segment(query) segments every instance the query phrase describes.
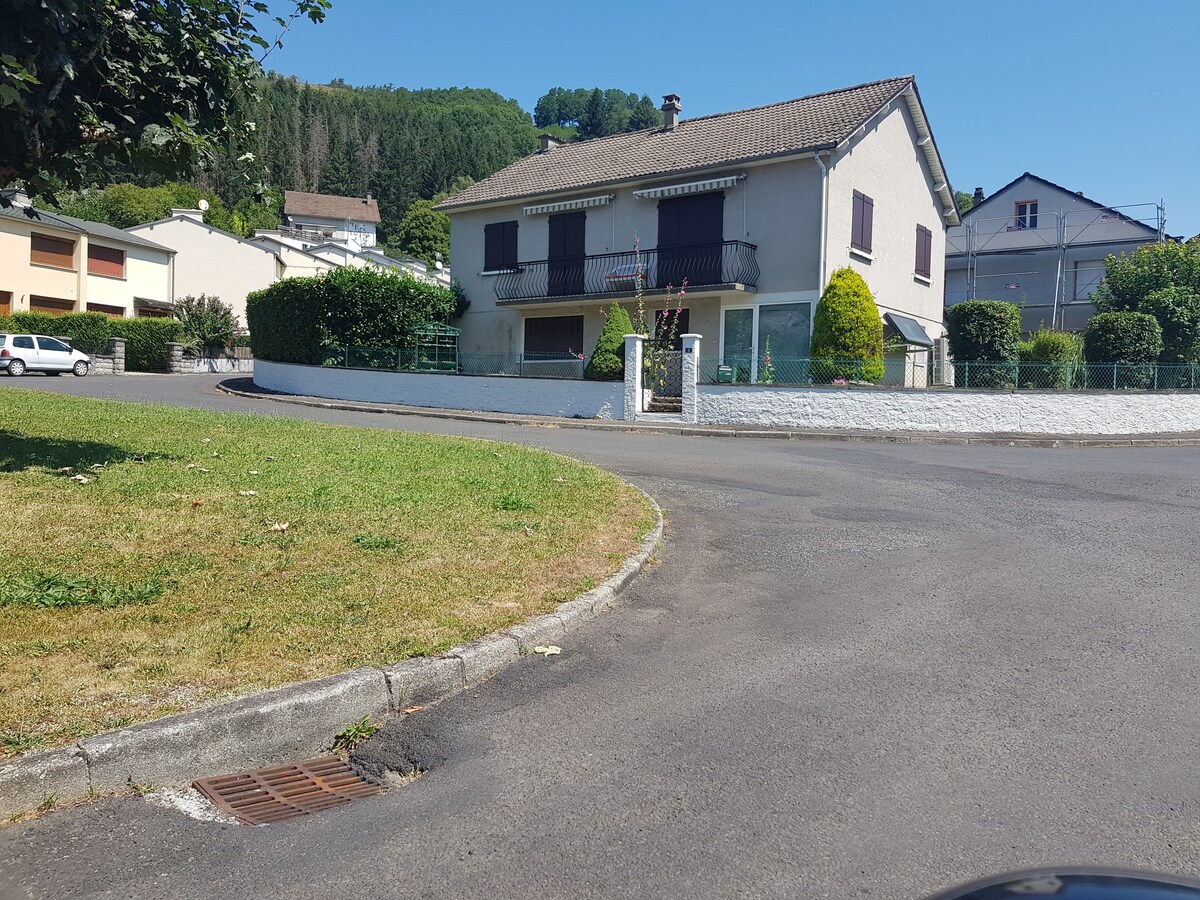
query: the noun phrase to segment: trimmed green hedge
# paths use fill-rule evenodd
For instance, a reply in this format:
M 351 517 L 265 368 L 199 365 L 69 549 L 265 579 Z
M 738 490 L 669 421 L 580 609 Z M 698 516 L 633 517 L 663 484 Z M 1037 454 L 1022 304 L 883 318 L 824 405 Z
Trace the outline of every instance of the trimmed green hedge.
M 1020 354 L 1021 317 L 1019 308 L 1013 304 L 995 300 L 978 300 L 959 303 L 946 310 L 945 317 L 950 351 L 956 362 L 1006 362 L 1019 360 Z M 972 386 L 1002 386 L 1009 376 L 999 367 L 983 369 L 979 381 L 972 375 Z M 956 385 L 962 387 L 965 370 L 956 369 Z M 988 384 L 988 380 L 994 380 L 996 384 Z
M 330 345 L 401 348 L 411 347 L 414 328 L 430 322 L 447 322 L 454 314 L 459 301 L 452 290 L 424 282 L 408 273 L 370 268 L 340 268 L 313 278 L 286 279 L 247 296 L 247 318 L 254 357 L 281 362 L 320 364 L 323 358 L 322 348 Z
M 8 318 L 9 325 L 3 326 L 19 333 L 40 334 L 52 337 L 67 337 L 73 347 L 87 354 L 103 354 L 107 351 L 110 334 L 107 316 L 99 313 L 70 313 L 58 316 L 39 312 L 14 312 Z
M 1162 329 L 1157 319 L 1146 313 L 1122 311 L 1100 313 L 1090 318 L 1083 340 L 1083 354 L 1088 363 L 1147 363 L 1156 361 L 1163 348 Z
M 182 325 L 173 319 L 147 317 L 145 318 L 109 319 L 113 337 L 123 337 L 126 341 L 126 371 L 165 371 L 168 363 L 167 342 L 181 342 L 183 335 Z
M 625 364 L 624 355 L 624 335 L 633 333 L 633 327 L 628 313 L 618 304 L 614 302 L 607 314 L 605 325 L 598 339 L 597 344 L 585 367 L 584 377 L 591 380 L 620 381 L 624 379 Z
M 821 381 L 837 378 L 858 378 L 871 382 L 881 382 L 885 373 L 883 358 L 883 323 L 873 296 L 865 280 L 851 267 L 843 267 L 833 272 L 817 304 L 813 320 L 810 357 L 832 361 L 820 368 L 829 375 Z

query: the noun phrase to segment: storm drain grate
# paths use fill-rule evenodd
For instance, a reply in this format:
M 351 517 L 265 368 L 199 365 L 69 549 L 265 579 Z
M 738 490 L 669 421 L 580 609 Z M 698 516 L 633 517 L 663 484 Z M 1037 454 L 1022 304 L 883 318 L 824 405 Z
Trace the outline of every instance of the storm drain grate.
M 221 809 L 246 824 L 255 825 L 271 824 L 338 806 L 360 799 L 382 793 L 382 788 L 365 781 L 352 770 L 347 763 L 337 756 L 327 756 L 285 765 L 196 780 L 192 785 Z

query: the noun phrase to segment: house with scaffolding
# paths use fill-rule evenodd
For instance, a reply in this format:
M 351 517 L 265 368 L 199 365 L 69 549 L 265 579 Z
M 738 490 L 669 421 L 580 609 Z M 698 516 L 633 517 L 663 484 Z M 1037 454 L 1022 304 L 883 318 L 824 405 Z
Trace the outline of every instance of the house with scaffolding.
M 1090 299 L 1103 277 L 1105 258 L 1148 244 L 1167 240 L 1163 202 L 1110 207 L 1035 175 L 1026 172 L 977 204 L 962 216 L 962 224 L 947 228 L 945 272 L 945 306 L 971 299 L 996 299 L 1015 303 L 1022 308 L 1022 329 L 1028 333 L 1043 327 L 1076 331 L 1084 328 L 1094 309 Z

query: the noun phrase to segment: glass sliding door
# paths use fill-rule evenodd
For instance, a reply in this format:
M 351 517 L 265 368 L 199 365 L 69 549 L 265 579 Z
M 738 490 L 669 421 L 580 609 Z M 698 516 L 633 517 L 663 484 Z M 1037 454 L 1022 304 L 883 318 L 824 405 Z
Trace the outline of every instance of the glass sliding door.
M 772 304 L 760 306 L 758 310 L 756 382 L 764 383 L 806 384 L 809 380 L 808 361 L 811 326 L 811 303 Z
M 753 376 L 754 344 L 754 322 L 755 312 L 753 308 L 741 308 L 724 310 L 721 363 L 733 368 L 733 381 L 743 383 L 751 382 Z

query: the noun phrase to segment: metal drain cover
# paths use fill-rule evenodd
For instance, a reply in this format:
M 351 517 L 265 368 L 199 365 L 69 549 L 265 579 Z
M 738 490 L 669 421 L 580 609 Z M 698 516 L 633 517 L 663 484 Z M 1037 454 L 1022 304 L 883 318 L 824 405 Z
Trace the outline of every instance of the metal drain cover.
M 362 779 L 340 757 L 332 755 L 279 766 L 196 780 L 192 785 L 220 808 L 244 823 L 252 825 L 271 824 L 317 812 L 381 793 L 383 789 Z

